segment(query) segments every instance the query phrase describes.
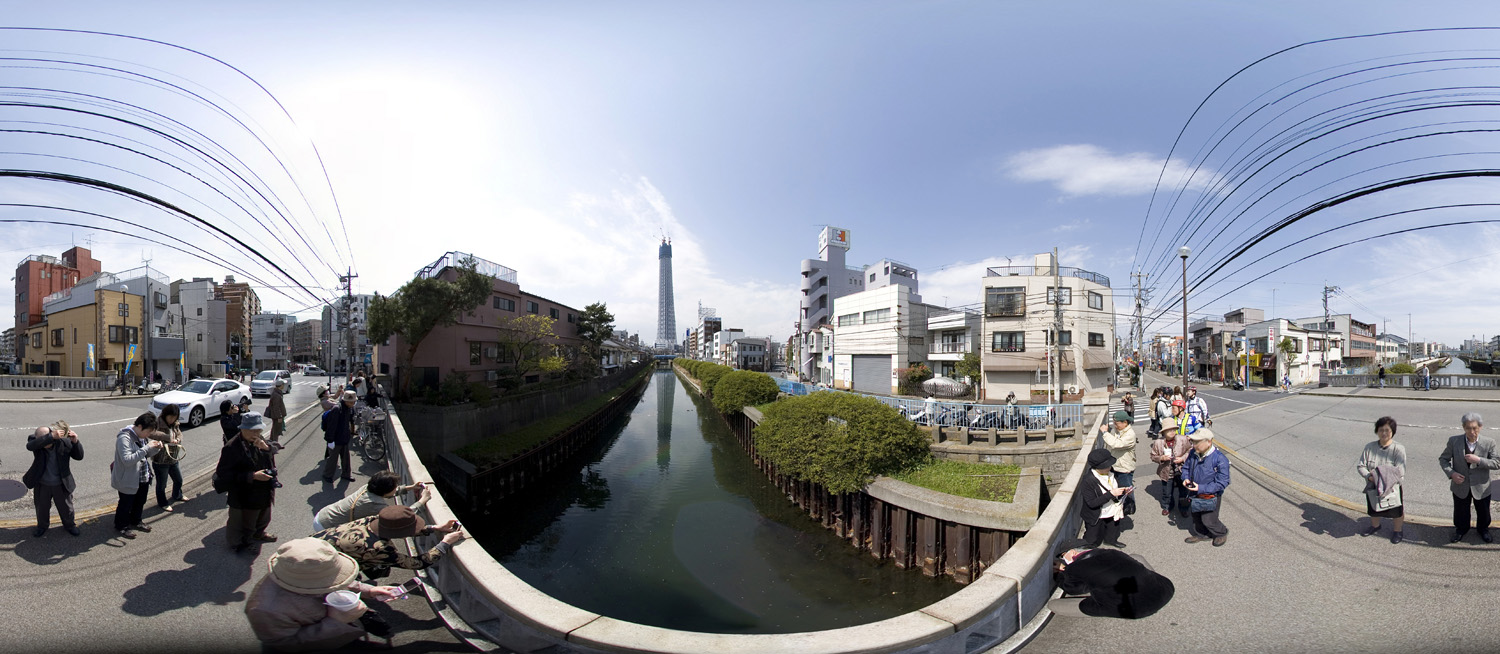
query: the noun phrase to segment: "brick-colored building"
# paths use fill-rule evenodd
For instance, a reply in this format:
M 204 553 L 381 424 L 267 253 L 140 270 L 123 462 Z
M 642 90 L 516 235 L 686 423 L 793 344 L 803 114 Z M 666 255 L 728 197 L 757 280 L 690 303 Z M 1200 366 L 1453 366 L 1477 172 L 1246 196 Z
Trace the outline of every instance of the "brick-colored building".
M 531 314 L 554 318 L 553 330 L 556 337 L 553 342 L 566 356 L 584 344 L 577 334 L 578 309 L 521 291 L 515 270 L 480 259 L 479 272 L 495 276 L 491 297 L 471 313 L 461 314 L 456 324 L 435 329 L 423 342 L 413 360 L 415 386 L 435 385 L 453 371 L 461 372 L 471 381 L 480 382 L 497 380 L 501 370 L 513 367 L 501 345 L 500 327 L 511 319 Z M 384 343 L 377 343 L 375 357 L 378 375 L 395 375 L 399 351 L 404 345 L 394 336 Z M 418 272 L 418 276 L 437 277 L 451 281 L 458 277 L 454 267 L 467 254 L 450 252 L 433 264 Z M 541 375 L 531 375 L 525 380 L 528 384 L 539 380 Z
M 74 247 L 62 253 L 61 258 L 48 255 L 31 255 L 18 264 L 15 274 L 15 332 L 18 337 L 16 354 L 18 358 L 24 358 L 26 349 L 30 344 L 30 339 L 18 338 L 44 320 L 43 301 L 48 296 L 76 285 L 79 281 L 102 271 L 101 263 L 92 258 L 90 250 L 80 247 Z
M 261 306 L 259 298 L 249 284 L 236 282 L 233 275 L 225 277 L 225 282 L 215 287 L 216 298 L 227 302 L 226 324 L 231 359 L 240 367 L 250 367 L 253 343 L 252 330 L 253 317 L 261 313 Z
M 134 343 L 137 347 L 130 373 L 132 377 L 140 377 L 145 367 L 144 360 L 145 352 L 139 347 L 145 331 L 145 310 L 144 297 L 123 291 L 100 289 L 98 282 L 113 283 L 114 278 L 102 279 L 97 276 L 70 290 L 69 297 L 53 299 L 53 303 L 67 307 L 46 314 L 44 320 L 28 329 L 25 338 L 27 346 L 22 365 L 26 373 L 53 376 L 94 376 L 97 372 L 114 371 L 123 373 L 130 345 Z M 88 344 L 94 344 L 95 367 L 93 371 L 88 370 Z

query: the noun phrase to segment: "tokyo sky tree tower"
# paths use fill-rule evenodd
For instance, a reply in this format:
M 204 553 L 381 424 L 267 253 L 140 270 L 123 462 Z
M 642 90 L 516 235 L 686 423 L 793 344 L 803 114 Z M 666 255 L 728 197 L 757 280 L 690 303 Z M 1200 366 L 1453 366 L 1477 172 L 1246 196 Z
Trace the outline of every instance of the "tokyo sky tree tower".
M 673 300 L 672 252 L 670 241 L 664 238 L 659 249 L 659 296 L 658 329 L 655 345 L 657 349 L 669 352 L 674 351 L 677 343 L 676 336 L 674 298 Z

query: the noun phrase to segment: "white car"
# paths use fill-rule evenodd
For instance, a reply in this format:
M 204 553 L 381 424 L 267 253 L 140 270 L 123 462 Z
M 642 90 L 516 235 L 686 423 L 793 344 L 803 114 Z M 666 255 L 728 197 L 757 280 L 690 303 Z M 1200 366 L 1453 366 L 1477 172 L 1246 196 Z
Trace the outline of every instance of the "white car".
M 306 365 L 308 366 L 303 366 L 302 371 L 305 376 L 326 376 L 326 372 L 320 368 L 314 365 Z
M 218 417 L 221 402 L 227 400 L 236 403 L 250 398 L 250 388 L 234 380 L 220 379 L 198 379 L 189 382 L 177 390 L 157 395 L 153 398 L 150 408 L 152 413 L 159 416 L 163 408 L 170 404 L 176 404 L 183 422 L 194 427 L 200 426 L 206 419 Z
M 266 370 L 259 373 L 252 381 L 250 385 L 250 392 L 252 396 L 257 396 L 264 395 L 269 397 L 278 379 L 285 380 L 290 383 L 290 372 L 286 370 Z

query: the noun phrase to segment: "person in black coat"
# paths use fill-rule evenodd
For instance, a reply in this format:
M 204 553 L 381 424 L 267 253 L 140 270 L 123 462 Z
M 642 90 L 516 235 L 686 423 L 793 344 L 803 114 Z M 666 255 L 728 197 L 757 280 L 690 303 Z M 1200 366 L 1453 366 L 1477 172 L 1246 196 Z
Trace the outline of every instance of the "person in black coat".
M 33 532 L 34 537 L 42 537 L 49 527 L 51 506 L 55 504 L 63 528 L 74 537 L 81 533 L 75 524 L 75 515 L 73 495 L 76 485 L 70 470 L 70 460 L 82 461 L 84 454 L 83 446 L 76 433 L 67 427 L 66 423 L 58 423 L 57 427 L 40 427 L 28 438 L 26 448 L 34 453 L 34 461 L 22 479 L 24 486 L 33 489 L 37 518 L 37 525 Z
M 220 402 L 220 414 L 219 421 L 223 434 L 223 440 L 226 445 L 239 435 L 242 416 L 239 406 L 227 399 Z
M 1101 543 L 1120 548 L 1125 546 L 1118 541 L 1123 510 L 1121 499 L 1133 489 L 1117 487 L 1111 468 L 1117 460 L 1108 450 L 1097 449 L 1090 452 L 1087 462 L 1089 471 L 1084 474 L 1079 486 L 1079 494 L 1081 502 L 1080 516 L 1085 526 L 1084 538 L 1090 547 L 1098 547 Z
M 1112 617 L 1126 619 L 1138 619 L 1150 616 L 1169 603 L 1175 592 L 1175 587 L 1169 579 L 1153 571 L 1141 561 L 1117 550 L 1103 549 L 1072 549 L 1062 555 L 1055 578 L 1066 597 L 1048 602 L 1047 608 L 1059 616 L 1076 617 Z
M 256 412 L 242 414 L 239 435 L 224 445 L 215 474 L 227 487 L 229 509 L 226 528 L 227 543 L 237 552 L 243 552 L 256 541 L 274 542 L 278 537 L 265 531 L 271 521 L 271 510 L 277 485 L 274 455 L 276 449 L 260 437 L 265 426 L 263 417 Z

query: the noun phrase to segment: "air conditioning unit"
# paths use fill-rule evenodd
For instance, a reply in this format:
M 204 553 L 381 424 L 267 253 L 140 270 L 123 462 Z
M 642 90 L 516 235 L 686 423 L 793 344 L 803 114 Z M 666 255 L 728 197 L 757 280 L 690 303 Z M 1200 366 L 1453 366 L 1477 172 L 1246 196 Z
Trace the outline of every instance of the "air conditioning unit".
M 493 346 L 485 348 L 484 353 L 485 356 L 492 359 L 499 359 L 499 346 Z
M 498 381 L 499 377 L 499 372 L 495 370 L 486 371 L 486 381 Z

